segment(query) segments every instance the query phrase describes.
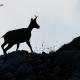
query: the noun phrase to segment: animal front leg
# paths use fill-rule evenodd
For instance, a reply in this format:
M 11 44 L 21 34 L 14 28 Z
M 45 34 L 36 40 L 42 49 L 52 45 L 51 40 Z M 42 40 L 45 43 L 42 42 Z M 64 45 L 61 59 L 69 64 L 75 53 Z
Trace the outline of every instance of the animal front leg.
M 31 50 L 31 52 L 33 52 L 32 47 L 29 41 L 27 42 L 26 42 Z
M 19 42 L 17 45 L 17 49 L 16 50 L 20 49 L 19 48 Z

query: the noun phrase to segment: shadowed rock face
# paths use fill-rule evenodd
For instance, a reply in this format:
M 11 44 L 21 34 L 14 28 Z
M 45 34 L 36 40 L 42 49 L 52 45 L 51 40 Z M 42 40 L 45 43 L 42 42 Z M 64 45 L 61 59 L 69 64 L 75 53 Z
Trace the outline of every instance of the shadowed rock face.
M 8 53 L 10 54 L 0 56 L 0 80 L 80 80 L 80 51 L 65 51 L 61 52 L 56 56 L 55 57 L 54 53 L 50 54 L 42 53 L 44 54 L 29 53 L 26 51 L 15 51 L 17 52 Z
M 59 52 L 59 50 L 55 52 L 51 52 L 48 54 L 47 55 L 44 51 L 42 54 L 33 53 L 29 53 L 26 51 L 17 51 L 4 55 L 0 56 L 0 80 L 80 80 L 80 53 L 79 46 L 77 46 L 79 43 L 79 38 L 75 38 L 71 43 L 67 44 L 67 49 L 66 46 L 62 46 L 64 47 L 59 49 L 61 49 Z M 68 47 L 69 46 L 71 47 Z M 74 47 L 75 46 L 77 47 Z
M 59 53 L 61 54 L 58 54 L 55 60 L 54 65 L 55 63 L 54 72 L 55 80 L 80 80 L 80 51 L 72 50 L 74 51 L 63 51 Z
M 0 80 L 52 80 L 50 79 L 54 76 L 50 75 L 52 74 L 53 65 L 54 57 L 53 59 L 54 55 L 52 54 L 49 55 L 45 53 L 39 54 L 33 53 L 29 53 L 26 51 L 15 51 L 17 52 L 13 52 L 5 55 L 0 56 Z

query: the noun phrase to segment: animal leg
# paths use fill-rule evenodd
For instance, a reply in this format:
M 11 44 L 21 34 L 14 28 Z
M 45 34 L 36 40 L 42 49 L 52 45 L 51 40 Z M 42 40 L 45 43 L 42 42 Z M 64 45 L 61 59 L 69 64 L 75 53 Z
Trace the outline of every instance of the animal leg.
M 4 42 L 1 46 L 1 47 L 3 51 L 5 55 L 6 53 L 4 47 L 7 43 L 8 42 Z
M 17 49 L 15 50 L 18 50 L 19 46 L 19 42 L 17 45 Z
M 31 50 L 31 52 L 33 52 L 32 47 L 29 41 L 27 42 L 26 40 L 26 42 Z
M 13 46 L 13 44 L 9 44 L 5 49 L 5 52 Z

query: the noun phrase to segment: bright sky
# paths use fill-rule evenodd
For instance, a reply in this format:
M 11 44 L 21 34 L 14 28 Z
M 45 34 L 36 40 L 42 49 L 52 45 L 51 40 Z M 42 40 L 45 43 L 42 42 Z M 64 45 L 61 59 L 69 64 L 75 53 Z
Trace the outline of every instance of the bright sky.
M 31 42 L 33 49 L 35 52 L 40 51 L 43 49 L 46 51 L 47 51 L 47 48 L 51 48 L 56 50 L 57 49 L 63 45 L 64 43 L 68 43 L 69 42 L 74 38 L 78 36 L 80 36 L 80 0 L 1 0 L 0 3 L 0 4 L 4 4 L 4 6 L 1 6 L 0 9 L 0 37 L 8 31 L 21 28 L 27 27 L 29 23 L 31 18 L 34 18 L 35 13 L 38 17 L 37 21 L 40 26 L 40 28 L 39 30 L 35 29 L 32 31 L 32 35 Z M 29 50 L 28 46 L 24 43 L 22 44 L 21 44 L 19 49 L 22 49 Z M 14 46 L 13 48 L 8 51 L 12 50 L 16 50 L 16 46 Z M 3 42 L 3 39 L 0 39 L 0 46 Z M 1 46 L 0 48 L 0 52 L 2 52 Z M 43 43 L 43 48 L 42 46 Z

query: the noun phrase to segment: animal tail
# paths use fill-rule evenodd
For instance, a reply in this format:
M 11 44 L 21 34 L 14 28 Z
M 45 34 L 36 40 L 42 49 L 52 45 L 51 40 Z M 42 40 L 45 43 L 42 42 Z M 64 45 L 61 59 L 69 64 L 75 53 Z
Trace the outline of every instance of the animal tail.
M 4 34 L 1 38 L 0 36 L 0 39 L 4 37 Z

